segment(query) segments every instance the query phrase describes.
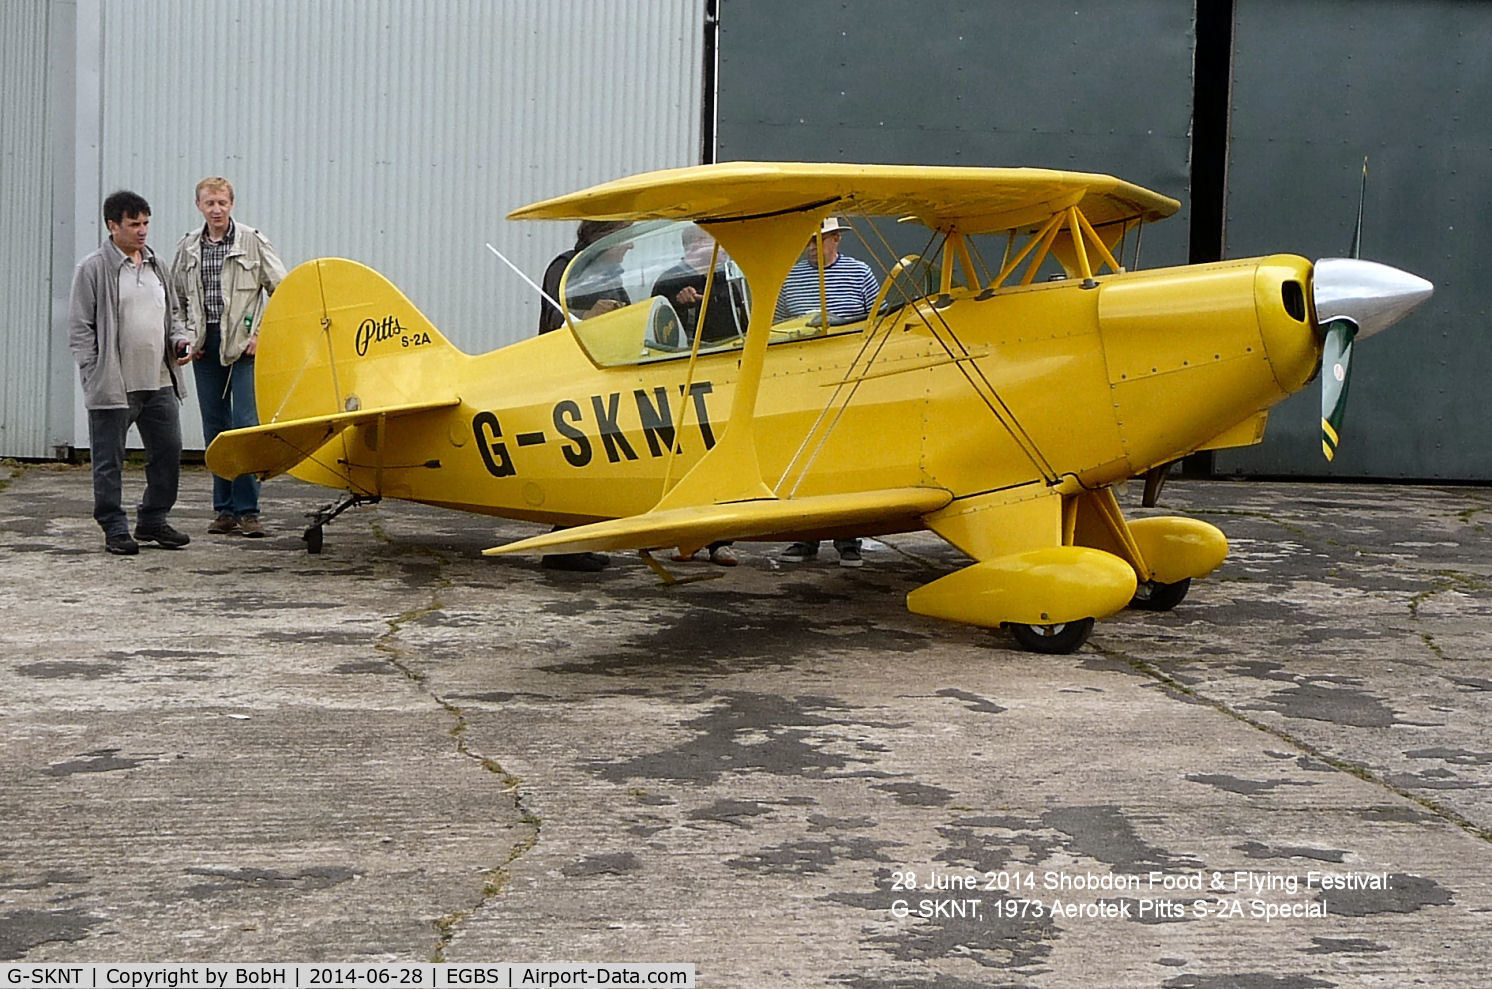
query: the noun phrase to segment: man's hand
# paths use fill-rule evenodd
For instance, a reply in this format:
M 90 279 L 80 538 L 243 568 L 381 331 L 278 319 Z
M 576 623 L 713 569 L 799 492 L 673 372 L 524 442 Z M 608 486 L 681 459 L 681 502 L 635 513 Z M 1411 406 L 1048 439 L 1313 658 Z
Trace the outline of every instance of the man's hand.
M 680 305 L 690 305 L 698 302 L 702 297 L 701 293 L 692 286 L 685 286 L 676 294 L 675 299 Z
M 623 307 L 623 305 L 620 301 L 613 299 L 601 299 L 588 311 L 587 317 L 594 316 L 614 311 Z

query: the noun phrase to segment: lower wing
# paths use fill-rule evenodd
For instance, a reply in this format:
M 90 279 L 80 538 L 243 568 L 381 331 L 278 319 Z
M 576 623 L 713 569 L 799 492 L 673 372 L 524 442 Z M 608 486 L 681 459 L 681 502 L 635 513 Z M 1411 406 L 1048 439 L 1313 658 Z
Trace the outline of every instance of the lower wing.
M 561 530 L 484 550 L 486 555 L 532 552 L 561 553 L 639 549 L 672 546 L 695 548 L 717 540 L 797 536 L 801 534 L 903 522 L 921 529 L 920 518 L 949 504 L 953 495 L 945 489 L 933 487 L 908 487 L 790 499 L 760 499 L 655 510 L 643 514 Z

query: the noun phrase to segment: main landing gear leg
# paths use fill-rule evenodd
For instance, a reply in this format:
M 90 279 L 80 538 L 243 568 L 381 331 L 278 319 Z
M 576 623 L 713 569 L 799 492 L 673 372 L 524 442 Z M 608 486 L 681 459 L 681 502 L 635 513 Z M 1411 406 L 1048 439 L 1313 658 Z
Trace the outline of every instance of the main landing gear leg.
M 337 503 L 333 503 L 305 515 L 312 522 L 303 533 L 302 538 L 306 543 L 308 554 L 321 554 L 323 546 L 323 527 L 347 509 L 358 506 L 376 504 L 381 500 L 381 496 L 374 496 L 352 493 Z

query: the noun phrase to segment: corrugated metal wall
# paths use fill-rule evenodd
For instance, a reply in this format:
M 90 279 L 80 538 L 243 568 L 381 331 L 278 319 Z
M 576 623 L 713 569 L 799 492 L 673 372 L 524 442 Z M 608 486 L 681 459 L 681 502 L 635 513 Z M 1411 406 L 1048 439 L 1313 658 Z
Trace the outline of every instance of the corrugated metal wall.
M 1401 324 L 1354 347 L 1350 396 L 1339 456 L 1329 465 L 1320 454 L 1319 390 L 1315 384 L 1275 409 L 1263 445 L 1218 453 L 1218 469 L 1237 473 L 1350 477 L 1492 479 L 1492 428 L 1484 382 L 1492 361 L 1492 332 L 1484 267 L 1492 242 L 1492 5 L 1436 0 L 1407 4 L 1393 0 L 1237 0 L 1227 219 L 1228 254 L 1235 257 L 1285 249 L 1312 258 L 1344 255 L 1351 244 L 1363 158 L 1369 158 L 1362 255 L 1413 271 L 1436 283 L 1436 295 Z
M 572 225 L 508 223 L 504 214 L 526 203 L 620 175 L 701 161 L 704 0 L 318 0 L 261 0 L 253 4 L 200 0 L 78 0 L 80 25 L 95 10 L 101 19 L 97 182 L 79 224 L 104 236 L 96 205 L 111 189 L 129 186 L 153 204 L 152 246 L 169 256 L 179 235 L 202 221 L 193 206 L 193 185 L 206 174 L 224 174 L 237 188 L 236 218 L 264 230 L 290 264 L 329 254 L 354 258 L 385 272 L 459 347 L 477 353 L 533 334 L 539 309 L 534 294 L 483 247 L 489 240 L 536 280 L 551 257 L 574 242 Z M 200 437 L 194 402 L 188 402 L 183 421 L 188 445 Z
M 48 0 L 8 0 L 0 5 L 0 91 L 7 105 L 0 115 L 0 199 L 5 231 L 0 238 L 0 455 L 32 457 L 52 456 L 48 434 L 49 381 L 54 344 L 50 316 L 51 210 L 51 154 L 48 122 L 47 69 Z

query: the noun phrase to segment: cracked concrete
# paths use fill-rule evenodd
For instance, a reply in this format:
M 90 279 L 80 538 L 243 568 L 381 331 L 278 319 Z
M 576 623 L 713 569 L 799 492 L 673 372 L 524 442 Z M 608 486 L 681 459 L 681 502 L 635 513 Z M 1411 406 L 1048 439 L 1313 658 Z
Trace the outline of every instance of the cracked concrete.
M 1325 986 L 1409 983 L 1484 986 L 1492 960 L 1484 935 L 1492 901 L 1492 572 L 1486 488 L 1171 482 L 1164 501 L 1226 530 L 1234 550 L 1227 564 L 1170 614 L 1127 612 L 1104 623 L 1074 656 L 1033 657 L 998 633 L 932 622 L 904 611 L 905 592 L 960 565 L 957 553 L 926 534 L 898 536 L 869 551 L 863 570 L 775 564 L 769 546 L 738 544 L 744 563 L 722 579 L 663 589 L 643 563 L 628 559 L 597 575 L 561 574 L 478 551 L 533 527 L 391 503 L 347 513 L 328 529 L 324 555 L 304 554 L 298 518 L 327 494 L 286 480 L 264 488 L 271 539 L 210 538 L 207 475 L 188 470 L 175 523 L 195 536 L 187 549 L 108 558 L 89 515 L 87 471 L 48 467 L 15 470 L 0 493 L 0 821 L 0 958 L 29 961 L 604 960 L 695 962 L 700 985 L 953 989 L 965 986 Z M 1221 890 L 1040 889 L 1045 877 L 1146 877 L 1238 874 L 1283 884 L 1248 897 Z M 1229 901 L 1321 907 L 1324 917 L 1220 916 Z M 979 914 L 896 915 L 897 899 L 947 904 L 979 898 Z M 1386 877 L 1382 888 L 1303 888 L 1307 872 Z M 1057 899 L 1116 917 L 1034 915 L 1028 902 Z M 904 891 L 907 873 L 977 887 Z

